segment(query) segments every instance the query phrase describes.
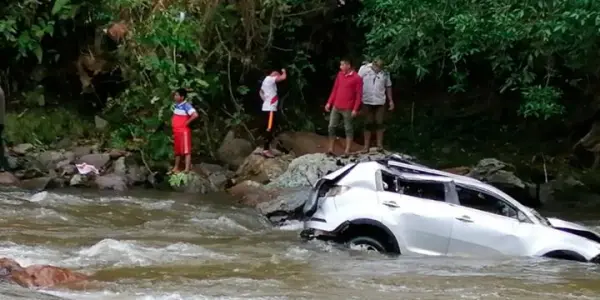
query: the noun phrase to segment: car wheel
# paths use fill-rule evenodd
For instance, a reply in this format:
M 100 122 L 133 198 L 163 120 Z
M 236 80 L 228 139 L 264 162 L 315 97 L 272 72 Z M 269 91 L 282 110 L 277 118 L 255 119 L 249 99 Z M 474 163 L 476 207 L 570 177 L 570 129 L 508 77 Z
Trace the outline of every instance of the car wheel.
M 386 251 L 385 247 L 380 242 L 375 239 L 369 237 L 363 236 L 358 236 L 350 239 L 346 244 L 351 250 L 355 250 L 369 252 L 385 253 Z

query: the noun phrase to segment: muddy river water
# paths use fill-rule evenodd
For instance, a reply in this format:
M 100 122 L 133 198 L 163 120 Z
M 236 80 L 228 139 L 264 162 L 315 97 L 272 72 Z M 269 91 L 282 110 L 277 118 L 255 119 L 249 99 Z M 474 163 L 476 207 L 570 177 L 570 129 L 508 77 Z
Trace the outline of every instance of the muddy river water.
M 0 192 L 0 256 L 14 258 L 22 264 L 51 264 L 70 268 L 90 274 L 104 283 L 99 289 L 83 291 L 63 290 L 30 290 L 0 282 L 0 299 L 221 299 L 540 299 L 600 299 L 600 266 L 542 259 L 410 257 L 390 258 L 342 250 L 322 242 L 302 243 L 297 236 L 302 224 L 291 224 L 282 228 L 273 228 L 251 209 L 235 206 L 226 195 L 194 196 L 153 192 L 136 192 L 123 196 L 70 190 L 35 195 L 17 192 Z M 591 226 L 600 225 L 594 218 L 586 217 L 578 220 Z

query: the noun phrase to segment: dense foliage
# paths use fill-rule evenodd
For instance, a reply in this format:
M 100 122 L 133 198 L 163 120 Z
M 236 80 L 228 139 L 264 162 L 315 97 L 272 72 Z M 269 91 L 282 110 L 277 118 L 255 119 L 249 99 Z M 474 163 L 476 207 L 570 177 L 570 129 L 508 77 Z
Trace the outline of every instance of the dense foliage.
M 254 118 L 257 107 L 256 89 L 260 78 L 268 68 L 287 68 L 291 78 L 281 89 L 287 127 L 314 131 L 323 126 L 322 107 L 340 56 L 350 56 L 357 62 L 377 56 L 387 61 L 397 87 L 419 93 L 419 83 L 427 83 L 425 90 L 438 89 L 466 98 L 474 90 L 486 92 L 477 96 L 478 102 L 490 102 L 491 95 L 500 94 L 494 101 L 512 106 L 512 114 L 522 119 L 581 118 L 575 111 L 595 112 L 590 106 L 598 92 L 599 66 L 600 2 L 589 0 L 507 0 L 457 1 L 374 0 L 352 1 L 315 0 L 260 0 L 242 1 L 208 0 L 39 0 L 11 1 L 0 7 L 0 55 L 8 59 L 0 60 L 0 82 L 14 102 L 9 106 L 15 113 L 8 118 L 17 126 L 25 125 L 32 134 L 8 131 L 13 142 L 34 141 L 41 144 L 56 142 L 57 137 L 68 135 L 79 137 L 89 135 L 93 115 L 100 115 L 110 123 L 104 139 L 109 146 L 138 150 L 153 161 L 168 161 L 171 155 L 170 138 L 167 123 L 172 102 L 170 95 L 176 87 L 191 88 L 190 99 L 201 113 L 201 118 L 194 126 L 194 143 L 203 156 L 213 156 L 225 131 L 234 128 L 252 138 L 256 135 Z M 390 137 L 413 126 L 414 107 L 406 106 L 411 116 L 397 117 Z M 45 126 L 39 110 L 26 110 L 32 107 L 42 107 L 52 116 L 61 116 L 54 126 Z M 115 23 L 123 24 L 127 30 L 122 40 L 110 39 L 110 30 Z M 73 110 L 80 114 L 70 125 L 66 118 Z M 434 131 L 428 122 L 423 127 Z M 457 128 L 470 126 L 456 123 Z

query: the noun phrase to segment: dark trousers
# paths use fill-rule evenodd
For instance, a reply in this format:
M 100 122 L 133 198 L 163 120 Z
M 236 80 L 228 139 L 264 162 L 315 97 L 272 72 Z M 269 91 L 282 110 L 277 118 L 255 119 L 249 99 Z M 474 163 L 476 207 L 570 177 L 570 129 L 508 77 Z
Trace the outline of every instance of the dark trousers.
M 270 150 L 270 145 L 272 142 L 274 138 L 274 134 L 276 123 L 277 125 L 276 118 L 277 114 L 276 110 L 271 112 L 264 112 L 266 116 L 266 130 L 264 136 L 264 144 L 263 149 L 266 150 Z

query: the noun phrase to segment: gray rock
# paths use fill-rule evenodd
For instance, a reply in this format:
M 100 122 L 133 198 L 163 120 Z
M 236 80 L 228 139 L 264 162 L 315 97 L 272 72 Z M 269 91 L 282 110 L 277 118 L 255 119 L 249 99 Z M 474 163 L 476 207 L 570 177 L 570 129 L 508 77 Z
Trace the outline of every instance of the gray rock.
M 119 157 L 113 164 L 113 169 L 114 173 L 118 175 L 125 176 L 127 173 L 127 167 L 125 161 L 125 157 Z
M 20 187 L 27 190 L 38 191 L 45 190 L 53 180 L 53 177 L 49 176 L 44 176 L 46 177 L 40 177 L 21 181 Z
M 24 155 L 34 148 L 34 147 L 32 144 L 28 143 L 23 143 L 25 144 L 20 144 L 13 147 L 12 150 L 15 154 L 22 155 Z
M 270 201 L 257 204 L 256 209 L 262 214 L 268 217 L 272 215 L 286 215 L 291 218 L 294 217 L 295 212 L 299 210 L 307 199 L 310 193 L 310 188 L 295 188 L 297 189 L 292 189 L 281 191 L 277 197 Z
M 34 157 L 40 164 L 44 169 L 53 169 L 58 162 L 65 159 L 65 158 L 64 154 L 58 151 L 46 151 L 36 154 L 38 155 L 34 155 Z
M 139 165 L 132 159 L 129 159 L 125 157 L 119 157 L 113 164 L 113 172 L 118 175 L 125 176 L 129 184 L 134 184 L 143 183 L 146 181 L 148 172 L 146 168 Z
M 72 151 L 77 158 L 81 157 L 85 155 L 91 154 L 94 148 L 93 146 L 79 146 L 74 148 L 73 147 Z
M 108 122 L 100 117 L 99 116 L 95 116 L 95 123 L 96 129 L 102 130 L 106 128 L 108 126 Z
M 69 182 L 69 185 L 72 186 L 79 186 L 84 184 L 86 177 L 83 176 L 85 175 L 78 174 L 74 174 L 71 178 Z
M 15 170 L 15 169 L 19 168 L 19 159 L 15 157 L 11 156 L 7 156 L 6 159 L 7 164 L 9 169 L 11 170 Z
M 207 178 L 198 174 L 194 172 L 187 173 L 187 178 L 185 182 L 178 186 L 173 186 L 174 190 L 181 192 L 188 193 L 194 193 L 205 194 L 216 190 L 216 189 Z
M 219 160 L 226 164 L 230 168 L 234 170 L 236 169 L 243 163 L 247 156 L 251 154 L 254 148 L 250 142 L 244 139 L 238 138 L 235 137 L 235 133 L 233 131 L 229 131 L 225 137 L 221 145 L 217 151 L 217 156 Z
M 14 186 L 19 184 L 19 179 L 9 172 L 0 172 L 0 185 L 3 185 Z
M 99 189 L 105 189 L 119 191 L 123 191 L 127 190 L 127 181 L 125 177 L 120 175 L 114 174 L 106 174 L 108 175 L 99 176 L 95 178 L 95 183 Z
M 92 165 L 98 169 L 100 169 L 104 167 L 110 161 L 110 157 L 109 154 L 105 154 L 104 153 L 100 154 L 91 154 L 85 155 L 77 159 L 77 164 L 84 163 L 89 164 L 87 165 Z
M 60 176 L 72 175 L 76 173 L 77 173 L 77 168 L 73 165 L 71 160 L 67 159 L 57 163 L 56 168 L 59 172 Z
M 283 174 L 266 185 L 270 188 L 287 188 L 308 187 L 315 184 L 322 176 L 339 169 L 352 162 L 376 160 L 384 158 L 390 154 L 389 152 L 381 153 L 369 153 L 353 155 L 346 158 L 335 157 L 331 157 L 321 153 L 307 154 L 299 157 L 292 160 L 287 169 Z M 413 157 L 402 155 L 408 159 L 415 159 Z

